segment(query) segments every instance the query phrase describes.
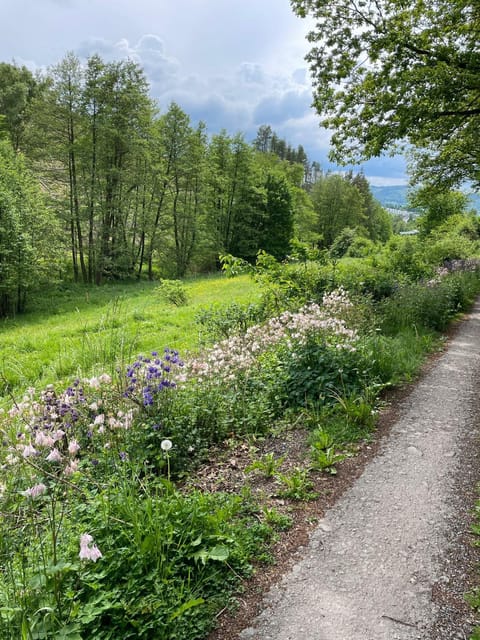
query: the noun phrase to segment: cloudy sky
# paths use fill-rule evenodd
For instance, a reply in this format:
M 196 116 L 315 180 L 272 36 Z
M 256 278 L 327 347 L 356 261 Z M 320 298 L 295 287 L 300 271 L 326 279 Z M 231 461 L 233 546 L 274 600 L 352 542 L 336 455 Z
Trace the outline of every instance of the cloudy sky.
M 308 47 L 305 37 L 310 23 L 296 17 L 291 10 L 289 0 L 0 0 L 0 61 L 23 63 L 32 70 L 57 64 L 69 50 L 84 58 L 98 52 L 104 60 L 131 58 L 143 67 L 150 82 L 152 95 L 163 112 L 174 99 L 193 121 L 204 120 L 210 133 L 224 128 L 230 133 L 243 132 L 248 141 L 253 139 L 260 125 L 267 124 L 294 146 L 302 143 L 311 161 L 317 160 L 324 169 L 331 167 L 327 160 L 329 134 L 319 127 L 319 119 L 311 107 L 312 91 L 307 66 L 304 60 Z M 401 159 L 383 158 L 365 163 L 364 170 L 373 184 L 397 184 L 405 181 L 405 165 Z

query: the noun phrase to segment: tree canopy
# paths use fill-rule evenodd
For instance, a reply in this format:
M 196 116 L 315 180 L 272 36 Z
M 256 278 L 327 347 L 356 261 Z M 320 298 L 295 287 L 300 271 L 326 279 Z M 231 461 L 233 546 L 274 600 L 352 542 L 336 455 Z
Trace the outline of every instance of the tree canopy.
M 20 148 L 26 122 L 28 119 L 28 108 L 32 100 L 41 88 L 37 81 L 29 70 L 24 66 L 20 67 L 15 64 L 0 62 L 0 113 L 3 117 L 3 121 L 0 125 L 0 130 L 5 130 L 13 146 L 16 150 Z
M 314 103 L 324 126 L 333 129 L 332 146 L 332 159 L 341 163 L 364 160 L 407 144 L 416 148 L 416 178 L 421 179 L 431 178 L 435 167 L 434 181 L 447 187 L 467 181 L 480 186 L 480 48 L 480 4 L 475 0 L 341 0 L 334 3 L 323 0 L 290 0 L 294 10 L 300 17 L 313 16 L 317 24 L 308 37 L 313 46 L 307 58 L 310 63 L 315 90 Z
M 295 149 L 265 124 L 250 145 L 241 133 L 232 136 L 225 131 L 209 135 L 204 124 L 193 125 L 188 115 L 173 102 L 163 114 L 149 96 L 148 81 L 141 67 L 132 61 L 105 62 L 97 54 L 83 61 L 70 52 L 59 63 L 33 78 L 26 69 L 0 63 L 0 317 L 23 309 L 27 290 L 41 278 L 71 277 L 77 282 L 101 284 L 105 280 L 162 276 L 179 277 L 217 268 L 219 255 L 231 254 L 253 263 L 262 250 L 280 261 L 291 254 L 292 242 L 312 248 L 320 242 L 329 248 L 344 227 L 373 242 L 384 242 L 390 234 L 388 215 L 373 198 L 364 176 L 324 176 L 317 162 L 310 162 L 301 144 Z

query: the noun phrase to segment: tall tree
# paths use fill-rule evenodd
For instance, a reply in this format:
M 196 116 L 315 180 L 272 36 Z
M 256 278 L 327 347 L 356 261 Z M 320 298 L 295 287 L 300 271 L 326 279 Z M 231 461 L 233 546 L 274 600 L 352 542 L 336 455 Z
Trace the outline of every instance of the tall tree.
M 363 171 L 355 175 L 351 174 L 347 177 L 358 190 L 363 200 L 363 206 L 365 218 L 365 227 L 368 237 L 375 242 L 386 242 L 392 233 L 392 224 L 390 215 L 373 196 L 368 181 L 363 173 Z
M 39 184 L 27 169 L 22 155 L 14 151 L 9 142 L 0 140 L 0 317 L 24 311 L 28 292 L 42 281 L 44 276 L 51 275 L 57 265 L 56 236 L 56 224 L 47 207 Z
M 333 174 L 323 176 L 314 185 L 312 191 L 312 197 L 318 221 L 318 231 L 321 235 L 323 246 L 330 247 L 341 231 L 346 227 L 353 228 L 365 225 L 366 219 L 364 212 L 363 200 L 357 188 L 348 180 L 339 175 Z
M 241 133 L 231 137 L 224 131 L 219 134 L 213 136 L 209 146 L 207 162 L 209 168 L 208 187 L 208 193 L 209 227 L 214 239 L 214 250 L 216 254 L 223 253 L 233 253 L 244 256 L 246 249 L 246 245 L 250 246 L 249 229 L 251 229 L 253 211 L 258 183 L 254 165 L 254 153 L 252 147 L 246 143 Z
M 138 258 L 138 237 L 131 227 L 136 227 L 138 182 L 145 174 L 138 168 L 144 166 L 140 160 L 146 153 L 153 112 L 152 102 L 148 96 L 148 87 L 142 70 L 135 64 L 129 61 L 105 63 L 97 56 L 92 56 L 84 66 L 74 54 L 69 54 L 48 72 L 48 88 L 34 104 L 31 129 L 32 147 L 37 146 L 32 156 L 61 213 L 68 210 L 66 218 L 70 234 L 70 247 L 74 279 L 98 283 L 105 277 L 112 278 L 129 276 L 134 272 Z
M 265 185 L 266 196 L 264 221 L 263 224 L 264 228 L 259 241 L 259 248 L 264 250 L 278 260 L 284 260 L 289 252 L 294 229 L 294 219 L 293 200 L 289 185 L 285 176 L 278 173 L 271 172 L 266 176 Z
M 273 132 L 270 125 L 261 125 L 258 130 L 256 137 L 253 142 L 253 145 L 256 150 L 265 153 L 270 152 L 271 148 L 271 141 Z
M 14 149 L 17 150 L 22 147 L 23 137 L 26 125 L 29 115 L 29 106 L 36 94 L 40 89 L 40 85 L 29 70 L 25 66 L 21 66 L 0 62 L 0 113 L 4 118 L 4 125 Z
M 190 264 L 193 254 L 197 237 L 198 222 L 202 209 L 203 201 L 203 183 L 204 161 L 206 145 L 204 129 L 204 125 L 200 124 L 196 131 L 192 131 L 189 126 L 185 130 L 186 140 L 183 157 L 177 157 L 173 168 L 172 199 L 172 208 L 173 230 L 175 246 L 176 277 L 184 277 Z
M 70 237 L 70 249 L 75 280 L 88 281 L 86 259 L 84 249 L 84 235 L 80 188 L 81 173 L 79 165 L 79 142 L 82 135 L 82 121 L 80 109 L 83 87 L 83 73 L 80 61 L 73 53 L 68 53 L 62 61 L 51 69 L 48 78 L 48 91 L 37 99 L 35 103 L 30 134 L 36 148 L 34 154 L 38 166 L 51 190 L 55 194 L 59 208 L 65 217 L 64 208 L 68 211 L 65 222 L 68 226 Z M 66 208 L 65 198 L 68 203 Z
M 292 7 L 299 16 L 312 15 L 316 22 L 315 27 L 308 37 L 313 46 L 308 56 L 315 86 L 315 107 L 322 118 L 322 124 L 334 130 L 332 158 L 341 163 L 371 158 L 393 148 L 396 143 L 407 143 L 417 148 L 417 179 L 426 178 L 449 185 L 468 180 L 480 185 L 480 5 L 477 0 L 413 0 L 407 3 L 402 0 L 339 0 L 333 3 L 322 0 L 291 0 Z M 433 166 L 436 170 L 435 175 L 430 174 Z
M 456 215 L 465 216 L 471 212 L 468 208 L 468 198 L 464 193 L 457 191 L 442 191 L 432 190 L 429 186 L 425 185 L 414 192 L 410 195 L 410 205 L 421 212 L 418 223 L 424 235 L 428 235 L 435 229 L 443 224 L 450 218 Z

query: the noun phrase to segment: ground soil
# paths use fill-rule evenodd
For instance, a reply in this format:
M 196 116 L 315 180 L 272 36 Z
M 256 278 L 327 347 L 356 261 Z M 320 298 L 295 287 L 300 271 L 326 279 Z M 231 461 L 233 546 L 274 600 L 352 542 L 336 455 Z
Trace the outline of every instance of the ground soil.
M 302 571 L 301 563 L 309 553 L 309 546 L 325 516 L 354 486 L 368 465 L 379 456 L 406 408 L 419 400 L 413 394 L 441 362 L 444 354 L 433 354 L 415 382 L 384 394 L 376 430 L 372 438 L 358 444 L 355 454 L 337 466 L 338 473 L 334 476 L 319 472 L 313 475 L 314 490 L 318 497 L 308 501 L 292 501 L 279 496 L 278 485 L 258 472 L 248 470 L 249 465 L 264 454 L 273 452 L 276 457 L 285 456 L 281 470 L 285 473 L 299 466 L 305 466 L 308 431 L 293 425 L 273 436 L 256 441 L 227 443 L 219 450 L 212 453 L 212 457 L 195 476 L 195 486 L 204 490 L 238 493 L 247 485 L 259 501 L 288 515 L 292 520 L 292 527 L 281 533 L 272 551 L 273 564 L 258 566 L 253 577 L 244 583 L 242 593 L 236 598 L 236 606 L 219 614 L 215 631 L 209 636 L 209 640 L 236 640 L 250 637 L 256 639 L 279 638 L 281 632 L 269 627 L 271 616 L 277 617 L 276 609 L 283 603 L 265 601 L 265 594 L 293 571 Z M 318 639 L 366 640 L 400 637 L 445 640 L 468 638 L 474 625 L 479 623 L 463 596 L 478 583 L 476 569 L 480 557 L 471 532 L 472 512 L 477 495 L 476 486 L 480 478 L 480 462 L 477 425 L 471 424 L 467 434 L 462 437 L 454 456 L 462 462 L 451 480 L 451 489 L 456 496 L 454 512 L 448 514 L 448 526 L 444 527 L 442 546 L 448 550 L 437 562 L 436 576 L 429 591 L 434 615 L 411 635 L 341 635 L 305 635 L 294 630 L 280 637 Z M 456 341 L 463 341 L 465 333 L 471 332 L 472 316 L 457 323 L 451 330 L 445 343 L 445 352 L 456 348 Z M 409 634 L 412 629 L 402 620 L 386 615 L 383 622 L 391 622 Z M 480 321 L 477 316 L 475 339 L 480 339 Z M 263 611 L 264 622 L 258 623 L 255 618 Z M 475 412 L 470 412 L 470 422 L 475 419 Z

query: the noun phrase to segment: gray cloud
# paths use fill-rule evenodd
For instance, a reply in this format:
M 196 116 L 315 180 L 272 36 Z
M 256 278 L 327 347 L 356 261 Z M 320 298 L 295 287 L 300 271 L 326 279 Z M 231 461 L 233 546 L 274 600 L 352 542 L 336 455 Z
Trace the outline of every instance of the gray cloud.
M 261 85 L 265 83 L 266 79 L 265 73 L 261 65 L 254 63 L 250 63 L 246 62 L 241 64 L 237 72 L 237 77 L 240 81 L 248 84 L 252 84 Z
M 310 91 L 306 90 L 302 91 L 289 90 L 281 95 L 273 95 L 264 97 L 256 107 L 253 116 L 254 122 L 258 124 L 267 123 L 274 125 L 280 124 L 288 120 L 306 117 L 309 113 L 312 100 Z
M 107 60 L 126 58 L 134 60 L 144 69 L 151 86 L 151 93 L 163 111 L 173 99 L 191 116 L 193 121 L 203 120 L 213 132 L 225 128 L 232 132 L 238 130 L 253 133 L 260 124 L 267 123 L 280 128 L 288 120 L 306 118 L 310 113 L 311 92 L 304 83 L 306 71 L 298 68 L 293 74 L 278 75 L 270 73 L 259 63 L 241 62 L 233 74 L 215 75 L 185 74 L 179 61 L 170 55 L 162 38 L 153 34 L 145 34 L 133 45 L 126 38 L 115 42 L 97 38 L 84 41 L 76 51 L 82 58 L 97 53 Z

